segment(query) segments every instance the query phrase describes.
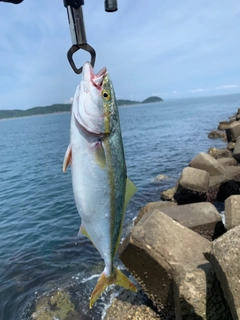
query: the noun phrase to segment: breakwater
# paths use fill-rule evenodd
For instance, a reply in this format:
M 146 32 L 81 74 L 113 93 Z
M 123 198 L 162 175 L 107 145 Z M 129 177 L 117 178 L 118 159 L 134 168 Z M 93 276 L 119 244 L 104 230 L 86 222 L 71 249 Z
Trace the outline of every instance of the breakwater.
M 216 131 L 209 133 L 210 138 L 222 138 L 226 143 L 225 148 L 220 149 L 212 147 L 206 152 L 201 152 L 190 161 L 189 165 L 183 169 L 180 177 L 175 186 L 161 193 L 161 201 L 152 202 L 147 204 L 140 210 L 133 229 L 121 246 L 119 250 L 120 257 L 130 271 L 136 278 L 152 303 L 156 314 L 161 319 L 175 319 L 236 320 L 240 318 L 239 294 L 240 267 L 240 217 L 239 213 L 240 199 L 240 108 L 237 112 L 226 121 L 220 122 Z M 222 202 L 225 210 L 224 221 L 214 205 L 217 202 Z

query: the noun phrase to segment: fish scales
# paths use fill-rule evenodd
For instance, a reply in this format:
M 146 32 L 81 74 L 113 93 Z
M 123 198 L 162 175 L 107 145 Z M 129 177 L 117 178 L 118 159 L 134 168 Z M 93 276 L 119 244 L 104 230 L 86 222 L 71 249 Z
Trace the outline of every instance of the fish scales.
M 77 208 L 82 220 L 80 232 L 88 237 L 101 255 L 105 263 L 105 267 L 91 296 L 90 308 L 108 285 L 117 284 L 136 292 L 135 286 L 124 274 L 113 266 L 113 260 L 117 251 L 120 239 L 124 215 L 129 201 L 137 190 L 135 186 L 127 176 L 118 110 L 114 90 L 108 73 L 105 68 L 95 75 L 89 62 L 84 64 L 83 71 L 83 78 L 75 93 L 72 106 L 70 132 L 70 143 L 65 155 L 63 169 L 65 171 L 69 163 L 71 164 L 73 192 Z

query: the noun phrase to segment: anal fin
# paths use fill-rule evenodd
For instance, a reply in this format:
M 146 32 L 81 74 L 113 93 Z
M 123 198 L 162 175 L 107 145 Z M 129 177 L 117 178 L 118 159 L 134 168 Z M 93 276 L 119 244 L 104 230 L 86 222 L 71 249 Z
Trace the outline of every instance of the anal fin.
M 86 236 L 86 237 L 92 241 L 83 224 L 81 224 L 79 229 L 78 236 L 82 235 L 81 234 Z

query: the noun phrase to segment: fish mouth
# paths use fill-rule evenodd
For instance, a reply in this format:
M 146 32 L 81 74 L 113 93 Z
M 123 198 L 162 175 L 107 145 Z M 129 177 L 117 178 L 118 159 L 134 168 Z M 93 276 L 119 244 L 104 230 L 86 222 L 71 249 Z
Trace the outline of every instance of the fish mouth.
M 104 66 L 96 75 L 93 74 L 92 78 L 91 76 L 91 81 L 94 86 L 98 89 L 101 90 L 104 78 L 107 72 L 107 70 Z
M 91 64 L 88 62 L 86 62 L 83 67 L 83 79 L 89 79 L 94 86 L 98 89 L 101 90 L 104 78 L 107 73 L 107 71 L 106 67 L 103 67 L 98 73 L 94 74 L 93 68 Z
M 83 81 L 86 81 L 87 85 L 91 85 L 91 84 L 100 91 L 101 91 L 105 76 L 107 75 L 107 70 L 105 67 L 101 69 L 98 73 L 94 73 L 92 65 L 88 62 L 86 62 L 83 67 Z M 89 127 L 89 123 L 86 122 L 79 112 L 75 112 L 75 117 L 78 127 L 84 132 L 88 135 L 90 135 L 99 138 L 103 137 L 107 137 L 110 133 L 108 129 L 106 132 L 103 128 L 96 128 L 94 127 L 93 129 L 91 124 Z M 97 116 L 99 119 L 108 118 L 111 116 L 111 112 L 107 110 L 99 110 Z M 96 115 L 89 110 L 85 102 L 84 102 L 82 107 L 84 108 L 84 112 L 86 116 L 92 118 L 96 118 Z

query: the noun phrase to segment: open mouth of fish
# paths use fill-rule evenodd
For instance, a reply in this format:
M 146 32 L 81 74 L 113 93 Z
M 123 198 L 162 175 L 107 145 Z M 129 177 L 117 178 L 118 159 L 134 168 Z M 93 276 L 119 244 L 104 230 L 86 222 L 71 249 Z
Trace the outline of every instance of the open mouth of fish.
M 86 76 L 91 81 L 92 85 L 98 89 L 100 92 L 102 89 L 102 87 L 104 79 L 107 73 L 107 69 L 105 67 L 100 70 L 97 74 L 94 74 L 93 68 L 89 62 L 87 70 L 84 67 L 83 74 L 83 78 Z M 90 128 L 88 124 L 84 121 L 83 117 L 81 117 L 80 113 L 76 113 L 75 116 L 76 121 L 79 128 L 87 134 L 93 136 L 100 138 L 108 137 L 107 136 L 111 133 L 109 132 L 103 132 Z M 104 111 L 103 113 L 98 115 L 99 118 L 104 118 L 112 116 L 110 111 Z M 84 109 L 86 114 L 90 117 L 94 117 L 94 114 L 92 114 L 87 110 L 87 106 L 84 105 Z
M 107 70 L 104 66 L 95 76 L 93 69 L 91 65 L 90 64 L 90 69 L 89 67 L 90 73 L 90 79 L 93 85 L 99 90 L 103 89 L 102 88 L 103 81 L 105 76 L 107 72 Z

